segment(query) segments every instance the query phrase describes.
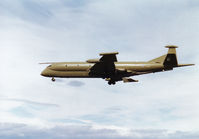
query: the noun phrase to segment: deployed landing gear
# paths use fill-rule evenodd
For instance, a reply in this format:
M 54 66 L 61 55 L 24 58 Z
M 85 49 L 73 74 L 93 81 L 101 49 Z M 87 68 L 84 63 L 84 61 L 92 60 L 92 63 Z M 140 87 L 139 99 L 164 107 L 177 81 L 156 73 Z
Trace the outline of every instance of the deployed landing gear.
M 116 81 L 110 78 L 106 78 L 106 81 L 108 81 L 108 84 L 111 85 L 115 85 Z
M 54 82 L 55 82 L 55 78 L 53 76 L 51 80 Z
M 111 80 L 107 82 L 109 83 L 107 84 L 112 85 L 113 84 L 114 86 L 116 82 Z

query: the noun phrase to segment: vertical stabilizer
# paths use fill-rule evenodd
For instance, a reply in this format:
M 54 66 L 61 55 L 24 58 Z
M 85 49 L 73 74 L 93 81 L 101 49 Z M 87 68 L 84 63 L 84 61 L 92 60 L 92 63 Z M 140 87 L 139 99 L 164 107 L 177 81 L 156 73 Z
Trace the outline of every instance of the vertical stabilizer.
M 157 58 L 153 59 L 147 62 L 152 63 L 159 63 L 164 65 L 165 69 L 166 70 L 170 70 L 174 68 L 174 67 L 178 67 L 178 63 L 176 53 L 176 48 L 177 48 L 179 47 L 173 45 L 169 45 L 164 47 L 168 48 L 168 53 Z
M 171 45 L 167 45 L 169 46 L 165 46 L 165 48 L 169 48 L 168 53 L 169 54 L 176 54 L 176 48 L 179 48 L 177 46 Z
M 169 45 L 164 47 L 168 48 L 168 53 L 159 57 L 156 58 L 149 61 L 147 62 L 152 63 L 156 63 L 163 64 L 164 66 L 164 70 L 171 70 L 176 67 L 192 66 L 195 64 L 178 64 L 176 52 L 176 48 L 178 48 L 178 47 L 173 45 Z
M 169 49 L 163 64 L 164 65 L 166 69 L 172 69 L 173 67 L 177 67 L 178 65 L 178 63 L 176 53 L 176 48 L 177 48 L 179 47 L 173 45 L 169 45 L 165 47 Z

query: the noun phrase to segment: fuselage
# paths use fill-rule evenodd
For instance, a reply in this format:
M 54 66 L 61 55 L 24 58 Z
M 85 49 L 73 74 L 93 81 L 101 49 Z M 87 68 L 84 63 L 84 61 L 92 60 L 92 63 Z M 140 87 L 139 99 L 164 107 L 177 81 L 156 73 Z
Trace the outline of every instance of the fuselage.
M 70 78 L 76 78 L 74 77 L 81 78 L 103 78 L 100 76 L 92 76 L 88 73 L 90 73 L 90 69 L 94 66 L 95 63 L 81 62 L 60 62 L 56 63 L 53 63 L 50 65 L 45 69 L 44 68 L 43 72 L 40 74 L 47 77 L 51 77 Z M 124 73 L 132 73 L 130 74 L 126 74 L 126 76 L 126 77 L 129 76 L 137 75 L 149 73 L 156 72 L 164 70 L 164 65 L 159 63 L 140 62 L 115 62 L 115 69 Z M 125 76 L 125 75 L 123 75 L 121 76 Z

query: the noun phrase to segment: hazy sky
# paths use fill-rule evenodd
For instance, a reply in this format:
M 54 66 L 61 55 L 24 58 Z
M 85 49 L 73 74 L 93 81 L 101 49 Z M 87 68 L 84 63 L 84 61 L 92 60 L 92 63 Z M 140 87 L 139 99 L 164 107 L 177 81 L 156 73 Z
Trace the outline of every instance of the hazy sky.
M 38 138 L 47 139 L 54 138 L 85 139 L 91 138 L 100 139 L 123 138 L 130 139 L 199 139 L 199 72 L 199 0 L 169 0 L 165 1 L 159 0 L 47 0 L 0 0 L 0 59 L 1 63 L 0 70 L 1 75 L 0 86 L 0 138 L 10 139 L 13 138 L 22 138 L 27 139 Z M 45 68 L 46 65 L 39 65 L 40 62 L 75 61 L 85 61 L 92 58 L 98 58 L 100 52 L 106 52 L 119 51 L 118 60 L 123 61 L 147 61 L 167 53 L 167 49 L 163 46 L 172 44 L 180 47 L 177 49 L 178 59 L 179 63 L 195 63 L 195 67 L 189 67 L 181 68 L 166 72 L 132 77 L 140 82 L 138 83 L 125 83 L 119 82 L 114 86 L 109 86 L 106 82 L 101 79 L 58 79 L 57 82 L 51 82 L 50 78 L 40 76 L 41 71 Z

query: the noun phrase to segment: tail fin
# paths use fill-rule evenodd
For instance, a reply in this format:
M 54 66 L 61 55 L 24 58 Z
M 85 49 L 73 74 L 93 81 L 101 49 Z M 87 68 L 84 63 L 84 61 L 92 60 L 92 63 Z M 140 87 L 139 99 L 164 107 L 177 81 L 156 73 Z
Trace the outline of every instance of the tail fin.
M 168 45 L 170 46 L 166 46 L 164 47 L 169 48 L 168 52 L 167 54 L 154 59 L 149 61 L 151 63 L 159 63 L 164 65 L 165 69 L 172 69 L 173 67 L 177 67 L 178 65 L 178 63 L 176 53 L 176 48 L 177 48 L 179 47 L 172 45 Z
M 171 70 L 175 67 L 181 67 L 188 66 L 192 66 L 195 64 L 178 64 L 176 53 L 176 48 L 177 48 L 179 47 L 173 45 L 169 45 L 164 47 L 169 48 L 168 52 L 167 54 L 154 59 L 149 61 L 149 63 L 159 63 L 164 65 L 164 70 Z
M 164 56 L 161 56 L 157 58 L 153 59 L 147 62 L 152 63 L 163 63 L 167 55 L 162 55 Z
M 169 48 L 168 52 L 165 59 L 163 65 L 167 68 L 171 68 L 179 66 L 178 65 L 178 63 L 176 53 L 176 48 L 179 48 L 177 46 L 169 45 L 170 46 L 166 46 L 166 48 Z

